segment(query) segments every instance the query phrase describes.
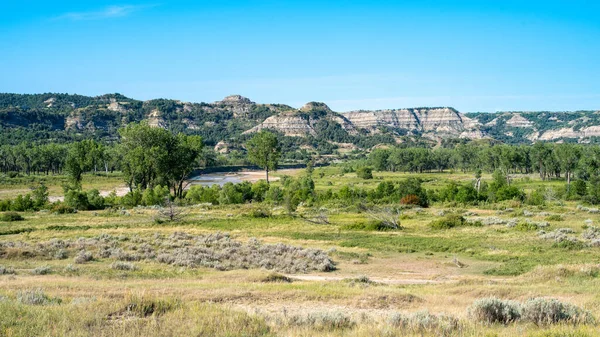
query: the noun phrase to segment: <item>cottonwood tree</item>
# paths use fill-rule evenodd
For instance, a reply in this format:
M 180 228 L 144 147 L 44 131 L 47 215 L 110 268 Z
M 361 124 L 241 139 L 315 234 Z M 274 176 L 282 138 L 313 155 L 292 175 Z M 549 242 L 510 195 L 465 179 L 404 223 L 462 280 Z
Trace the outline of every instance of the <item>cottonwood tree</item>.
M 263 130 L 252 137 L 247 143 L 248 159 L 250 162 L 260 167 L 266 171 L 266 176 L 267 184 L 269 181 L 269 171 L 273 171 L 277 169 L 279 159 L 281 155 L 281 149 L 277 137 L 273 133 Z
M 122 137 L 121 148 L 121 167 L 126 181 L 131 191 L 135 188 L 142 190 L 160 185 L 172 188 L 174 196 L 179 198 L 183 197 L 184 183 L 189 174 L 198 166 L 203 144 L 200 136 L 173 135 L 170 131 L 160 128 L 154 128 L 144 123 L 131 124 L 119 131 Z

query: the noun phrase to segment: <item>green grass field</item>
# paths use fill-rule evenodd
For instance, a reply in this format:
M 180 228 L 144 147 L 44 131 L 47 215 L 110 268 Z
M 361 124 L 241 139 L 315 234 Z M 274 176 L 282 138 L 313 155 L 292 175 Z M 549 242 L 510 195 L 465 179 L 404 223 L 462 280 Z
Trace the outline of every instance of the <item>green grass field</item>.
M 402 216 L 402 230 L 388 231 L 348 230 L 353 224 L 368 221 L 368 215 L 353 204 L 331 203 L 318 210 L 301 205 L 296 216 L 287 215 L 281 207 L 271 206 L 272 217 L 254 218 L 252 210 L 262 205 L 207 206 L 201 205 L 186 207 L 182 223 L 155 223 L 156 208 L 147 207 L 124 210 L 85 211 L 61 216 L 47 212 L 23 213 L 24 221 L 0 223 L 0 312 L 0 336 L 459 336 L 597 336 L 597 325 L 564 323 L 540 325 L 528 322 L 486 324 L 473 319 L 467 311 L 475 300 L 490 296 L 523 302 L 534 297 L 550 297 L 579 306 L 600 319 L 600 249 L 590 240 L 585 246 L 543 237 L 539 230 L 552 233 L 561 227 L 568 237 L 581 238 L 591 225 L 600 223 L 600 214 L 578 209 L 576 202 L 549 202 L 545 207 L 530 207 L 513 201 L 477 207 L 439 204 L 423 209 L 406 209 Z M 253 238 L 259 239 L 262 248 L 276 244 L 320 250 L 335 262 L 334 271 L 323 271 L 309 264 L 305 272 L 273 271 L 260 266 L 265 258 L 241 254 L 248 249 L 260 255 Z M 317 190 L 336 189 L 348 183 L 373 189 L 379 181 L 418 176 L 425 180 L 424 188 L 438 188 L 450 181 L 471 181 L 472 175 L 455 172 L 421 174 L 375 173 L 374 180 L 361 180 L 351 173 L 342 175 L 337 167 L 316 168 L 315 173 Z M 430 229 L 429 223 L 447 214 L 466 214 L 467 218 L 505 222 L 497 225 L 467 226 L 441 230 Z M 110 190 L 123 185 L 117 174 L 108 176 L 85 176 L 84 189 Z M 202 253 L 213 251 L 232 265 L 194 265 L 191 248 L 202 247 Z M 45 178 L 37 176 L 0 184 L 0 197 L 23 190 Z M 541 182 L 534 176 L 515 176 L 514 183 L 526 189 L 543 184 L 559 188 L 565 183 L 560 181 Z M 204 243 L 206 235 L 228 232 L 233 243 Z M 53 195 L 60 195 L 61 177 L 47 177 L 45 181 Z M 326 213 L 329 223 L 316 223 L 304 220 L 317 212 Z M 283 253 L 277 262 L 283 265 L 296 263 Z M 527 222 L 540 224 L 547 221 L 549 227 L 526 226 Z M 405 324 L 397 324 L 397 316 L 408 317 Z M 298 256 L 312 256 L 312 250 L 303 250 Z M 286 171 L 291 175 L 300 175 L 301 171 Z M 279 256 L 266 252 L 274 260 Z M 91 254 L 88 261 L 82 252 Z M 517 226 L 506 226 L 512 220 Z

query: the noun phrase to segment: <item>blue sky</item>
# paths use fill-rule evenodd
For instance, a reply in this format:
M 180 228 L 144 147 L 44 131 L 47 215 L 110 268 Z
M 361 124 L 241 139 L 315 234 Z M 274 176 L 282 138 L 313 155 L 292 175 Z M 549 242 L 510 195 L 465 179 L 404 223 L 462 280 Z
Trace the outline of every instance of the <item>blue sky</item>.
M 308 101 L 323 101 L 336 111 L 423 106 L 452 106 L 463 111 L 600 109 L 600 3 L 596 1 L 351 1 L 113 1 L 5 1 L 0 4 L 0 92 L 32 93 L 61 92 L 95 95 L 116 92 L 138 99 L 171 98 L 197 102 L 212 102 L 230 94 L 241 94 L 261 103 L 283 103 L 298 107 Z

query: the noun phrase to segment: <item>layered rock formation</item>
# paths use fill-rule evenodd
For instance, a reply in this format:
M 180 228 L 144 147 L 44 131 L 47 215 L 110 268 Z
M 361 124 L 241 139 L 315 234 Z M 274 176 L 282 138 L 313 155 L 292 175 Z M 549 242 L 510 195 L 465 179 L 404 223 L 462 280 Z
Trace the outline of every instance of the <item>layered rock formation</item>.
M 454 109 L 445 107 L 446 108 L 425 108 L 382 110 L 367 111 L 363 110 L 347 112 L 342 114 L 356 127 L 374 132 L 380 127 L 405 130 L 412 133 L 432 136 L 445 137 L 453 136 L 456 137 L 479 138 L 483 137 L 478 128 L 480 123 L 463 115 Z

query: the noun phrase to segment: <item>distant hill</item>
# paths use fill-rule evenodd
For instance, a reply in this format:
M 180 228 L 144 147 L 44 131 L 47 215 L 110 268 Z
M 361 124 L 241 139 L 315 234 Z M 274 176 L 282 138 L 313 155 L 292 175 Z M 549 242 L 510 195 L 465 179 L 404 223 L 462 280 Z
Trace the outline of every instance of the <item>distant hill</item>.
M 118 138 L 117 130 L 128 123 L 146 121 L 152 126 L 167 128 L 177 132 L 202 135 L 207 143 L 222 149 L 237 145 L 252 133 L 264 129 L 274 130 L 299 147 L 351 148 L 369 148 L 380 144 L 413 141 L 437 142 L 442 139 L 456 138 L 473 139 L 489 138 L 509 143 L 527 143 L 539 140 L 556 141 L 596 142 L 600 134 L 600 111 L 556 112 L 532 112 L 462 113 L 450 107 L 427 107 L 368 111 L 363 110 L 340 113 L 332 111 L 325 103 L 309 102 L 298 110 L 284 104 L 258 104 L 243 96 L 233 95 L 212 103 L 193 103 L 167 99 L 140 101 L 117 94 L 110 94 L 94 97 L 64 94 L 46 93 L 42 94 L 0 94 L 0 143 L 16 143 L 28 140 L 42 140 L 63 141 L 92 137 L 109 141 Z

